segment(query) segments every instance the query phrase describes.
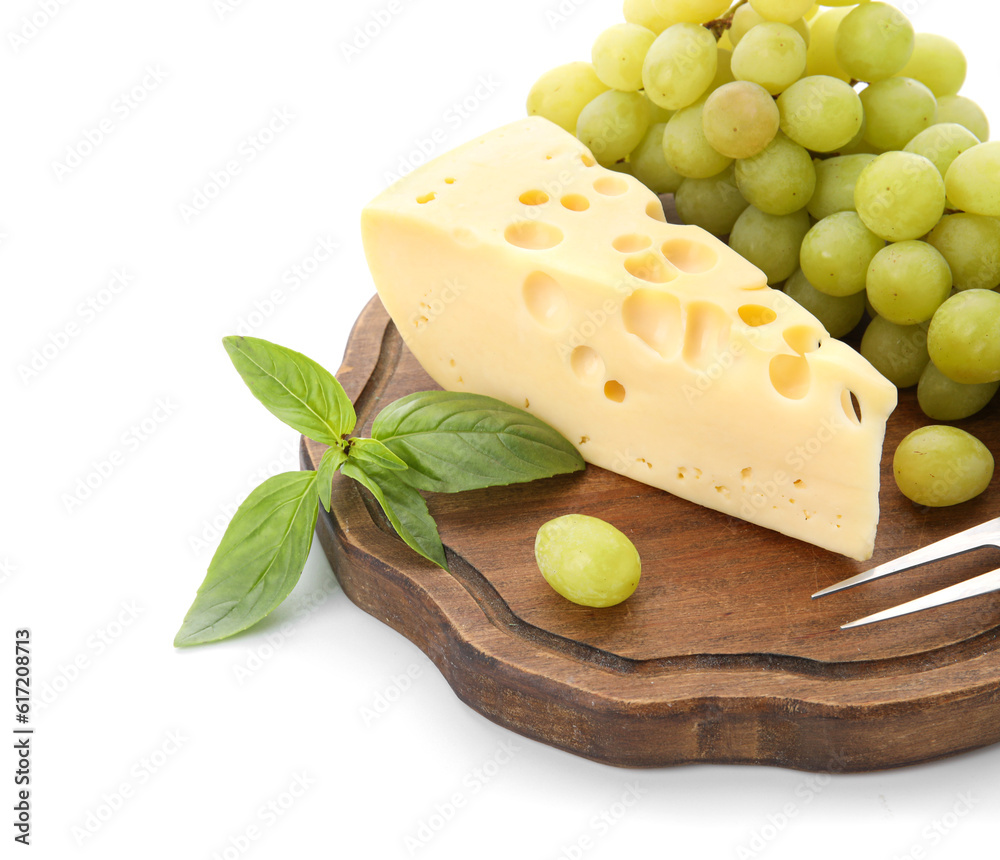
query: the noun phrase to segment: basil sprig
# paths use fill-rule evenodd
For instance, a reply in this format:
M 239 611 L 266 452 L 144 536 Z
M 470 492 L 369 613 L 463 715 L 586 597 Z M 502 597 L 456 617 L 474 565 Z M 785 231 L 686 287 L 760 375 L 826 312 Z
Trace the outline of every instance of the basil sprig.
M 449 493 L 534 480 L 580 469 L 583 461 L 576 449 L 550 426 L 524 411 L 492 398 L 474 394 L 428 390 L 405 396 L 383 409 L 373 422 L 372 436 L 393 453 L 406 468 L 399 477 L 417 489 Z
M 371 439 L 351 436 L 358 420 L 352 403 L 335 377 L 307 356 L 258 338 L 226 337 L 223 342 L 233 364 L 255 397 L 272 413 L 300 433 L 329 446 L 316 471 L 289 472 L 273 476 L 254 490 L 238 509 L 226 531 L 173 644 L 180 647 L 224 639 L 260 621 L 286 598 L 301 575 L 310 547 L 320 504 L 330 511 L 333 476 L 338 472 L 366 487 L 381 508 L 399 537 L 423 558 L 447 570 L 445 552 L 436 526 L 420 491 L 453 492 L 529 481 L 584 469 L 584 462 L 572 444 L 540 419 L 488 396 L 440 391 L 416 392 L 392 403 L 374 419 Z

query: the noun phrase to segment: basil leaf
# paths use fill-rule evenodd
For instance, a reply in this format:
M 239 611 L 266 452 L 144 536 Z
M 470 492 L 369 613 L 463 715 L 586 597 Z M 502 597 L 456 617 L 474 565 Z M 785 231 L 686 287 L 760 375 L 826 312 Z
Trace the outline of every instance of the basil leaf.
M 336 472 L 348 458 L 345 452 L 339 446 L 331 446 L 324 454 L 316 471 L 319 499 L 326 511 L 331 512 L 332 481 Z
M 262 339 L 247 337 L 225 337 L 223 343 L 235 367 L 255 397 L 278 418 L 303 435 L 328 445 L 340 445 L 344 435 L 353 431 L 357 420 L 353 405 L 336 378 L 317 363 L 302 354 Z
M 443 546 L 435 523 L 428 511 L 425 501 L 416 490 L 401 479 L 399 475 L 407 473 L 384 470 L 373 464 L 362 464 L 348 461 L 341 467 L 341 473 L 359 482 L 372 493 L 400 538 L 420 555 L 442 568 L 448 569 Z
M 318 500 L 315 488 L 316 472 L 286 472 L 271 477 L 253 491 L 236 512 L 209 566 L 206 577 L 174 641 L 174 646 L 189 646 L 223 639 L 245 629 L 263 618 L 284 600 L 299 579 L 310 550 L 318 511 Z
M 460 392 L 428 391 L 408 395 L 390 404 L 375 418 L 371 434 L 409 466 L 402 479 L 420 490 L 453 492 L 528 481 L 583 469 L 586 465 L 573 445 L 546 423 L 526 412 L 490 397 Z
M 349 453 L 349 459 L 365 463 L 371 463 L 382 468 L 394 471 L 407 469 L 407 464 L 378 440 L 369 438 L 352 438 Z

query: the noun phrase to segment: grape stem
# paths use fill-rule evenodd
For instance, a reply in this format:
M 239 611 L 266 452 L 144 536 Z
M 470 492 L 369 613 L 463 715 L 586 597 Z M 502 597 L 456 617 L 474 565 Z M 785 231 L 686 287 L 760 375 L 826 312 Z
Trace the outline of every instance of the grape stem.
M 748 0 L 738 0 L 727 12 L 715 20 L 707 22 L 703 26 L 711 31 L 717 40 L 731 27 L 733 18 L 737 10 L 748 2 Z

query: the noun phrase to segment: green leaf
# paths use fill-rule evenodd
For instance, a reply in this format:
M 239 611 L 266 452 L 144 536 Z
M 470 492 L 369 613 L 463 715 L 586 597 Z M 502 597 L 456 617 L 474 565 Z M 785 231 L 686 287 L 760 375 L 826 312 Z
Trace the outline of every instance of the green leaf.
M 357 421 L 354 406 L 334 376 L 314 361 L 297 352 L 261 339 L 248 337 L 225 337 L 223 343 L 235 367 L 255 397 L 280 420 L 307 437 L 329 445 L 340 445 L 344 435 L 353 431 Z
M 437 527 L 427 508 L 426 503 L 417 490 L 403 481 L 399 476 L 407 473 L 385 470 L 373 464 L 353 463 L 349 461 L 342 466 L 341 473 L 359 482 L 372 493 L 400 538 L 420 555 L 447 571 L 447 563 Z
M 345 452 L 340 447 L 332 446 L 324 454 L 316 472 L 319 497 L 320 501 L 327 512 L 331 511 L 332 482 L 334 475 L 347 459 Z
M 372 427 L 372 436 L 382 442 L 409 467 L 402 478 L 418 489 L 442 492 L 453 492 L 534 480 L 583 469 L 586 465 L 573 445 L 547 424 L 529 413 L 490 397 L 458 392 L 428 391 L 414 393 L 392 403 L 377 416 Z
M 174 641 L 174 646 L 189 646 L 223 639 L 247 628 L 263 618 L 283 601 L 299 579 L 310 549 L 318 511 L 318 498 L 315 488 L 316 472 L 286 472 L 271 477 L 253 491 L 236 512 L 211 562 L 205 579 Z
M 377 439 L 353 438 L 350 443 L 349 456 L 350 460 L 362 463 L 371 463 L 382 468 L 394 471 L 407 469 L 407 464 Z

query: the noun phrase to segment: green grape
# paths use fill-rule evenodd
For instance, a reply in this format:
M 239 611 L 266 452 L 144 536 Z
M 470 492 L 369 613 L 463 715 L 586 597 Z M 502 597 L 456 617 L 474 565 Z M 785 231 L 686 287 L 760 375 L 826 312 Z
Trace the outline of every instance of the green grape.
M 848 7 L 825 10 L 815 17 L 809 24 L 810 40 L 808 45 L 806 74 L 810 76 L 825 75 L 849 82 L 852 78 L 841 66 L 836 56 L 835 47 L 835 35 L 840 23 L 852 10 Z
M 663 10 L 674 19 L 681 22 L 688 22 L 696 24 L 701 24 L 717 19 L 729 9 L 731 0 L 658 0 L 654 6 Z
M 651 46 L 645 58 L 642 77 L 646 95 L 650 100 L 664 108 L 675 110 L 691 104 L 700 99 L 716 75 L 718 60 L 718 51 L 715 38 L 708 29 L 692 23 L 680 23 L 669 27 L 658 36 Z
M 544 117 L 571 133 L 575 133 L 579 115 L 583 108 L 600 94 L 608 90 L 607 86 L 600 81 L 590 63 L 582 62 L 572 62 L 552 69 L 541 76 L 532 87 L 527 98 L 527 113 Z
M 994 462 L 992 455 L 983 443 L 964 430 L 944 425 L 928 425 L 912 432 L 900 442 L 893 457 L 893 470 L 896 483 L 902 494 L 917 504 L 932 507 L 942 507 L 961 503 L 976 497 L 988 487 L 993 476 Z
M 980 142 L 971 131 L 956 123 L 940 123 L 931 126 L 917 135 L 904 146 L 904 151 L 921 155 L 930 160 L 944 177 L 948 169 L 957 156 Z
M 755 11 L 767 20 L 790 24 L 803 17 L 808 10 L 814 5 L 814 0 L 750 0 L 750 4 Z
M 733 16 L 728 33 L 732 44 L 735 48 L 750 29 L 759 24 L 763 23 L 765 19 L 748 4 L 746 4 L 737 8 Z
M 767 20 L 750 5 L 744 5 L 737 8 L 732 19 L 731 26 L 727 33 L 729 34 L 731 43 L 735 47 L 746 33 L 751 29 Z M 801 36 L 808 48 L 811 38 L 809 24 L 801 17 L 787 23 Z
M 891 5 L 881 2 L 872 2 L 855 7 L 840 23 L 835 36 L 835 53 L 840 66 L 856 80 L 871 82 L 885 79 L 900 72 L 909 60 L 914 50 L 915 35 L 912 25 L 903 13 Z
M 662 13 L 658 7 L 657 0 L 624 0 L 623 13 L 626 21 L 646 28 L 657 34 L 678 21 Z
M 917 391 L 918 403 L 927 417 L 937 421 L 958 421 L 976 414 L 988 405 L 1000 387 L 1000 382 L 973 384 L 964 384 L 953 381 L 938 370 L 931 361 L 925 369 L 919 381 Z
M 730 247 L 765 273 L 769 284 L 778 284 L 790 277 L 798 267 L 799 252 L 802 241 L 810 226 L 809 216 L 805 209 L 786 215 L 773 215 L 763 212 L 752 205 L 747 207 L 737 219 L 730 233 L 729 240 Z
M 930 89 L 936 97 L 958 94 L 965 80 L 967 69 L 967 61 L 960 47 L 953 41 L 943 36 L 929 33 L 916 33 L 915 37 L 914 50 L 910 59 L 900 72 L 902 76 L 918 80 Z
M 958 95 L 940 97 L 937 101 L 937 106 L 934 123 L 957 123 L 967 128 L 981 141 L 987 141 L 989 137 L 989 122 L 985 113 L 977 103 L 966 97 Z
M 675 205 L 679 216 L 685 224 L 694 224 L 717 236 L 728 235 L 739 216 L 749 205 L 739 192 L 735 182 L 734 169 L 732 165 L 718 175 L 706 178 L 685 178 L 676 190 L 674 196 Z
M 808 48 L 811 42 L 811 33 L 810 26 L 804 17 L 799 19 L 789 24 L 802 38 L 808 52 Z
M 646 99 L 639 93 L 610 90 L 600 94 L 582 109 L 578 121 L 575 136 L 588 147 L 601 165 L 609 166 L 629 155 L 638 145 L 648 130 L 649 116 Z
M 673 115 L 674 111 L 663 108 L 655 104 L 646 97 L 643 90 L 642 94 L 646 101 L 649 111 L 650 125 L 659 124 L 665 124 Z
M 972 289 L 992 289 L 1000 285 L 1000 219 L 962 213 L 945 216 L 925 239 L 945 257 L 952 272 L 955 289 L 962 291 Z
M 955 207 L 971 214 L 994 217 L 1000 217 L 1000 140 L 973 146 L 955 158 L 945 175 L 946 194 Z
M 855 202 L 856 210 L 867 227 L 878 235 L 890 241 L 920 238 L 935 226 L 944 212 L 945 196 L 944 181 L 937 169 L 928 159 L 912 153 L 893 151 L 878 156 L 862 170 L 855 187 Z
M 906 240 L 886 246 L 876 254 L 868 267 L 866 283 L 868 299 L 879 315 L 898 325 L 911 325 L 929 320 L 937 309 L 951 294 L 952 276 L 946 260 L 933 246 L 918 240 Z
M 808 205 L 809 214 L 818 221 L 839 211 L 855 211 L 854 198 L 854 191 L 857 179 L 864 168 L 876 157 L 872 154 L 852 154 L 814 161 L 816 173 L 816 184 L 814 193 Z
M 706 89 L 705 93 L 710 94 L 722 86 L 735 80 L 731 67 L 732 55 L 732 51 L 719 46 L 717 53 L 717 67 L 715 76 Z
M 811 158 L 806 150 L 779 132 L 765 149 L 751 158 L 739 160 L 736 165 L 736 176 L 738 187 L 743 195 L 753 206 L 769 214 L 783 215 L 798 211 L 807 205 L 813 194 L 816 182 L 816 171 Z
M 786 89 L 777 99 L 781 129 L 789 138 L 807 149 L 817 152 L 831 152 L 851 142 L 861 129 L 864 116 L 861 100 L 855 90 L 846 83 L 834 77 L 818 75 L 801 78 Z
M 636 91 L 643 87 L 642 73 L 645 57 L 657 34 L 639 25 L 628 23 L 621 23 L 604 30 L 595 40 L 592 50 L 592 64 L 599 79 L 609 87 L 623 91 Z
M 868 229 L 855 212 L 846 211 L 833 214 L 814 224 L 804 238 L 800 252 L 800 266 L 806 278 L 820 291 L 839 297 L 860 293 L 865 289 L 866 275 L 871 260 L 884 246 L 884 241 Z
M 629 157 L 629 172 L 643 184 L 658 194 L 672 193 L 677 191 L 683 179 L 665 160 L 663 148 L 663 137 L 666 123 L 656 123 L 651 126 L 642 140 Z
M 850 333 L 860 322 L 865 312 L 865 300 L 863 291 L 847 296 L 832 296 L 816 289 L 799 268 L 785 283 L 784 292 L 818 319 L 831 336 L 841 338 Z
M 866 123 L 865 140 L 883 150 L 901 149 L 915 136 L 933 124 L 936 112 L 936 101 L 932 92 L 922 84 L 910 78 L 894 77 L 871 84 L 860 93 L 860 100 L 864 108 Z
M 732 60 L 732 70 L 736 79 L 750 81 L 760 85 L 773 95 L 777 95 L 799 78 L 805 69 L 806 61 L 806 45 L 801 35 L 788 25 L 774 22 L 764 22 L 753 27 L 746 33 L 734 49 Z
M 860 346 L 860 352 L 880 373 L 900 389 L 916 385 L 929 360 L 927 344 L 927 324 L 904 326 L 897 325 L 876 315 L 865 330 Z
M 704 178 L 718 174 L 730 164 L 732 160 L 717 152 L 709 143 L 703 130 L 703 113 L 704 103 L 700 102 L 677 111 L 666 125 L 663 141 L 663 148 L 666 161 L 675 171 L 685 177 Z
M 939 370 L 954 381 L 967 384 L 974 384 L 1000 381 L 1000 294 L 991 290 L 971 289 L 953 295 L 938 308 L 931 321 L 928 333 L 928 348 L 931 359 Z
M 703 112 L 703 129 L 708 142 L 722 155 L 736 159 L 748 158 L 762 151 L 775 137 L 779 124 L 779 109 L 771 95 L 763 88 L 756 84 L 744 81 L 735 81 L 722 86 L 711 94 L 705 102 Z
M 870 0 L 823 0 L 818 5 L 826 7 L 852 7 L 861 3 L 866 3 Z
M 839 154 L 843 155 L 860 154 L 867 154 L 876 155 L 881 154 L 884 150 L 874 146 L 865 140 L 867 129 L 867 122 L 863 115 L 861 128 L 853 140 L 839 149 Z
M 535 556 L 537 565 L 544 578 L 555 591 L 568 600 L 579 605 L 601 608 L 619 604 L 635 593 L 641 574 L 641 562 L 637 549 L 629 538 L 615 527 L 598 518 L 576 514 L 569 514 L 548 521 L 539 528 L 535 541 Z

